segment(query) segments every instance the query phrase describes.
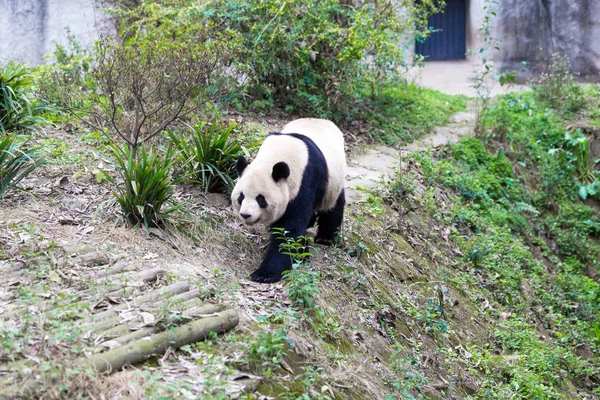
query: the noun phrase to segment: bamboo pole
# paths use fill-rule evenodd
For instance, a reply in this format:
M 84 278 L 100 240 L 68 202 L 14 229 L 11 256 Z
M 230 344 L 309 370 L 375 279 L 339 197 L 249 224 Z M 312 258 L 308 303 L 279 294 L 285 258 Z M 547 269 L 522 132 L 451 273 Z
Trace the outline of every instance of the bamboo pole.
M 200 341 L 206 338 L 210 332 L 222 333 L 235 327 L 240 322 L 236 310 L 225 310 L 217 316 L 200 319 L 151 336 L 148 341 L 144 337 L 112 350 L 92 356 L 83 362 L 83 367 L 90 367 L 100 373 L 119 371 L 125 365 L 139 363 L 153 356 L 161 356 L 170 348 L 177 349 L 185 345 Z M 45 379 L 38 379 L 16 384 L 0 389 L 0 399 L 10 399 L 34 395 L 36 390 L 39 390 L 44 382 L 51 382 L 55 379 L 48 375 Z
M 131 303 L 127 302 L 114 307 L 111 309 L 92 315 L 92 320 L 97 321 L 116 315 L 118 311 L 126 310 L 132 306 L 138 306 L 144 303 L 156 300 L 161 297 L 171 295 L 173 300 L 179 296 L 172 296 L 175 295 L 179 295 L 189 293 L 189 283 L 184 281 L 178 281 L 171 285 L 157 289 L 151 292 L 133 299 Z M 161 304 L 163 301 L 168 302 L 168 299 L 160 301 Z
M 162 332 L 150 337 L 150 340 L 140 339 L 118 348 L 93 356 L 84 363 L 100 373 L 117 371 L 126 365 L 139 363 L 153 356 L 161 356 L 170 348 L 176 349 L 188 344 L 200 341 L 206 338 L 210 332 L 222 333 L 235 327 L 240 322 L 236 310 L 225 310 L 217 316 L 200 319 Z

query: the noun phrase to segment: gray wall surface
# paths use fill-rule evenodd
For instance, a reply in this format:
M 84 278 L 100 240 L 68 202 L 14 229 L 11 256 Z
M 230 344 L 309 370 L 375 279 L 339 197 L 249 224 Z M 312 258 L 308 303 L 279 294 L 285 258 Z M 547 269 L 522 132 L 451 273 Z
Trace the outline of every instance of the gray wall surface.
M 89 46 L 98 38 L 101 33 L 109 33 L 113 32 L 111 20 L 103 11 L 102 5 L 97 0 L 0 0 L 0 64 L 4 63 L 9 60 L 24 62 L 32 66 L 46 62 L 45 57 L 55 49 L 55 42 L 63 45 L 67 43 L 67 34 L 65 29 L 68 28 L 80 43 L 85 47 Z
M 600 71 L 600 0 L 501 0 L 496 32 L 503 40 L 500 53 L 497 59 L 503 68 L 518 70 L 521 62 L 526 60 L 534 72 L 540 71 L 545 64 L 544 60 L 554 53 L 560 53 L 569 57 L 572 71 L 588 78 L 597 78 Z

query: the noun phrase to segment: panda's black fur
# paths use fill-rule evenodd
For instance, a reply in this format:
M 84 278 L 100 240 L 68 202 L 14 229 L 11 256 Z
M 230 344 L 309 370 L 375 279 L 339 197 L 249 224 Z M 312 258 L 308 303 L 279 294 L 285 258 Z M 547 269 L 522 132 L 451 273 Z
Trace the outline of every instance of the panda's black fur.
M 343 188 L 333 209 L 323 212 L 317 212 L 325 194 L 329 177 L 327 164 L 322 152 L 312 140 L 304 135 L 292 133 L 284 133 L 301 141 L 308 148 L 308 161 L 303 172 L 301 184 L 298 194 L 287 206 L 283 216 L 270 226 L 272 227 L 282 228 L 287 232 L 286 236 L 295 239 L 306 234 L 307 229 L 315 223 L 319 224 L 315 242 L 326 244 L 331 243 L 342 223 L 345 200 Z M 279 281 L 283 271 L 291 269 L 292 264 L 290 255 L 280 253 L 280 246 L 285 240 L 276 233 L 272 231 L 271 240 L 259 269 L 251 274 L 252 280 L 266 283 Z M 285 177 L 285 167 L 289 176 L 289 166 L 280 166 L 283 171 L 283 175 L 274 168 L 272 177 L 275 181 Z M 238 175 L 242 175 L 248 164 L 245 158 L 240 157 L 237 164 Z M 273 132 L 267 136 L 283 134 Z

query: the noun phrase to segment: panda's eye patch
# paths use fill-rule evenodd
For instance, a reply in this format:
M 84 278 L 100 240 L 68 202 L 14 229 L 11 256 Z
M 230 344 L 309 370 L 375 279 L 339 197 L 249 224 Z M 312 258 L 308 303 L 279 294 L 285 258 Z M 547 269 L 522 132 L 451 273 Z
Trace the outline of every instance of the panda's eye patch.
M 267 208 L 268 204 L 264 196 L 262 195 L 258 195 L 256 198 L 257 203 L 258 203 L 261 208 Z
M 240 193 L 240 196 L 238 198 L 238 203 L 241 205 L 245 197 L 243 193 Z

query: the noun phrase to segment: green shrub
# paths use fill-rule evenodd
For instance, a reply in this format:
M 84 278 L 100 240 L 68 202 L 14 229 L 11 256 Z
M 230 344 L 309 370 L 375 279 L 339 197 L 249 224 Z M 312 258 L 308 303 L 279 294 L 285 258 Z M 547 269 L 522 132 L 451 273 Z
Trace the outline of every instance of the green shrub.
M 35 70 L 36 83 L 39 88 L 39 94 L 41 98 L 46 104 L 58 106 L 64 108 L 74 107 L 77 108 L 84 105 L 63 103 L 68 98 L 63 95 L 65 88 L 72 87 L 84 92 L 94 90 L 95 86 L 94 81 L 90 79 L 90 70 L 95 58 L 85 49 L 81 45 L 76 39 L 74 35 L 67 31 L 68 44 L 65 46 L 57 44 L 50 58 L 52 62 L 38 66 Z
M 34 85 L 34 80 L 31 70 L 23 65 L 21 65 L 10 62 L 0 70 L 0 133 L 5 133 L 8 131 L 22 129 L 29 129 L 42 120 L 38 117 L 33 116 L 36 109 L 32 104 L 32 97 L 31 93 Z
M 185 116 L 202 108 L 209 102 L 216 101 L 227 93 L 229 81 L 225 69 L 233 55 L 226 40 L 211 37 L 212 32 L 208 26 L 193 26 L 176 29 L 161 23 L 161 28 L 139 34 L 123 43 L 115 38 L 104 37 L 96 42 L 95 61 L 88 77 L 97 85 L 96 90 L 82 90 L 77 84 L 69 85 L 53 96 L 59 96 L 56 101 L 94 130 L 102 132 L 113 140 L 122 140 L 132 149 L 134 156 L 139 145 L 147 143 Z M 49 86 L 61 86 L 64 76 L 54 74 Z
M 315 0 L 297 1 L 275 0 L 218 0 L 201 4 L 190 0 L 175 1 L 159 0 L 138 3 L 136 8 L 122 6 L 116 11 L 122 18 L 122 32 L 124 36 L 161 29 L 161 25 L 170 25 L 178 29 L 193 25 L 212 25 L 215 34 L 233 34 L 240 53 L 236 67 L 243 67 L 247 74 L 245 92 L 236 99 L 243 106 L 262 108 L 272 105 L 290 112 L 326 117 L 343 116 L 365 87 L 375 88 L 377 83 L 386 79 L 395 82 L 401 67 L 406 65 L 405 46 L 411 46 L 416 35 L 424 39 L 428 34 L 427 20 L 429 15 L 442 9 L 444 2 L 436 0 L 397 3 L 389 0 L 362 2 L 339 0 Z
M 213 123 L 203 122 L 193 125 L 187 125 L 190 135 L 190 141 L 186 140 L 185 135 L 169 132 L 169 136 L 178 151 L 177 161 L 181 166 L 181 173 L 188 179 L 199 184 L 204 191 L 211 192 L 226 192 L 232 189 L 236 173 L 235 167 L 237 158 L 243 153 L 244 148 L 230 137 L 236 125 L 234 121 L 227 126 L 213 119 Z
M 476 138 L 464 138 L 452 148 L 452 155 L 455 159 L 459 160 L 472 167 L 474 167 L 486 163 L 490 157 L 483 142 Z
M 170 147 L 164 156 L 154 153 L 152 149 L 141 147 L 134 157 L 132 150 L 127 147 L 122 148 L 112 145 L 111 150 L 116 162 L 113 164 L 122 182 L 117 182 L 113 177 L 105 173 L 106 179 L 115 187 L 114 195 L 121 208 L 123 214 L 132 226 L 143 225 L 146 229 L 164 224 L 168 220 L 171 213 L 177 210 L 177 207 L 169 203 L 173 194 L 173 182 L 170 175 L 172 168 L 176 161 L 176 157 Z
M 40 156 L 36 149 L 28 149 L 25 142 L 15 135 L 0 135 L 0 199 L 3 200 L 7 192 L 12 189 L 17 187 L 20 181 L 38 167 L 44 164 L 45 160 Z
M 503 151 L 500 151 L 496 157 L 494 157 L 490 160 L 488 169 L 490 173 L 497 177 L 502 178 L 513 178 L 513 168 L 511 163 L 509 159 L 505 156 Z

